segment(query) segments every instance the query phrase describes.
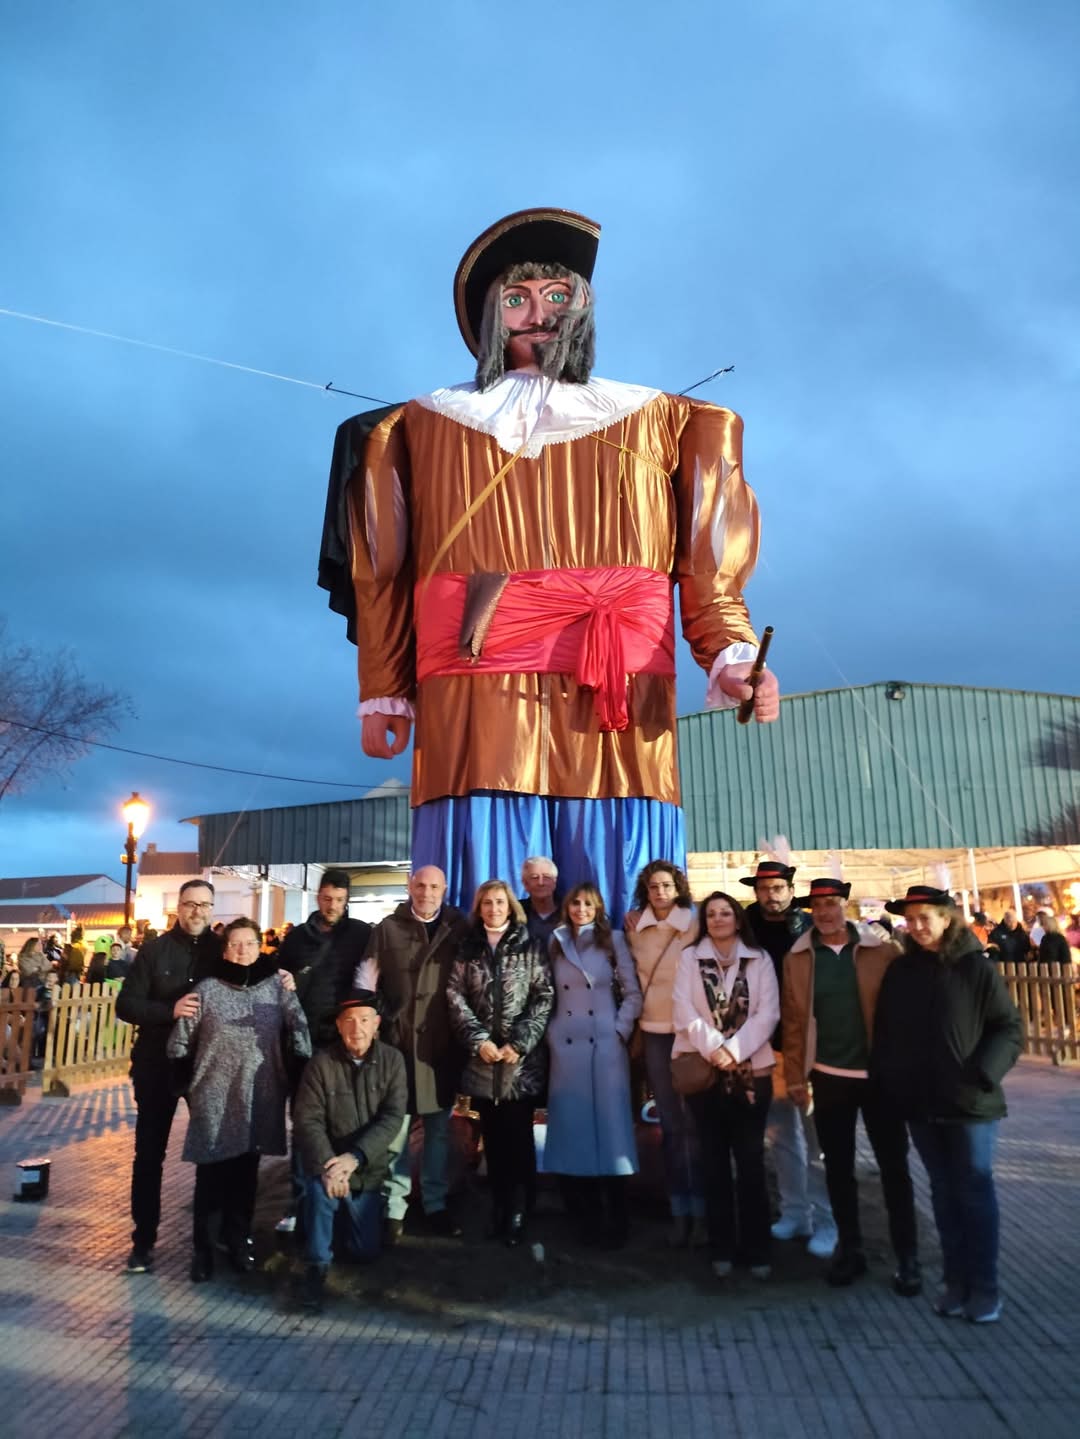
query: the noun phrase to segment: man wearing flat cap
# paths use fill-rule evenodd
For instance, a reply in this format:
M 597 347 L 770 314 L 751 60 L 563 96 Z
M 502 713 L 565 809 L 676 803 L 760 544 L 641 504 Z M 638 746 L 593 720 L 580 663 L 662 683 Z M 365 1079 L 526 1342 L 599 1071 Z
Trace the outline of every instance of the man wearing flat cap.
M 338 1040 L 316 1053 L 305 1068 L 293 1110 L 294 1141 L 301 1151 L 305 1181 L 304 1209 L 306 1261 L 305 1304 L 318 1308 L 332 1252 L 341 1257 L 338 1243 L 356 1260 L 370 1260 L 378 1256 L 381 1244 L 383 1200 L 381 1191 L 389 1171 L 391 1145 L 397 1136 L 407 1110 L 408 1094 L 404 1061 L 399 1051 L 377 1040 L 380 1019 L 376 994 L 357 990 L 339 1005 L 336 1021 Z
M 447 872 L 450 902 L 469 904 L 476 885 L 494 874 L 516 874 L 528 854 L 550 855 L 565 876 L 596 879 L 616 920 L 628 907 L 631 878 L 657 853 L 680 865 L 686 851 L 675 752 L 674 584 L 678 584 L 683 634 L 709 678 L 707 704 L 727 707 L 753 695 L 758 720 L 775 719 L 779 706 L 776 679 L 766 671 L 754 692 L 745 682 L 758 646 L 741 593 L 757 561 L 758 505 L 742 474 L 741 419 L 729 410 L 642 386 L 593 378 L 595 327 L 592 279 L 600 227 L 587 217 L 560 209 L 532 209 L 500 219 L 469 246 L 456 272 L 454 295 L 458 325 L 476 361 L 475 379 L 348 422 L 337 433 L 320 572 L 332 606 L 349 615 L 358 648 L 363 748 L 386 759 L 403 751 L 414 728 L 412 866 L 435 865 Z

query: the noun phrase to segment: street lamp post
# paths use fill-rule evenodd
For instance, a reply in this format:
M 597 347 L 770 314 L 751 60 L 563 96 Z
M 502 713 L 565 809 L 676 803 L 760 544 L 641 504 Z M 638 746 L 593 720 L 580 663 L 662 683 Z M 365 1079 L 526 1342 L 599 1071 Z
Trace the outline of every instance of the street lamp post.
M 125 866 L 124 924 L 130 927 L 132 916 L 132 893 L 134 868 L 137 862 L 136 845 L 146 826 L 151 808 L 139 795 L 137 791 L 133 791 L 130 799 L 124 804 L 122 812 L 127 824 L 127 832 L 122 862 Z

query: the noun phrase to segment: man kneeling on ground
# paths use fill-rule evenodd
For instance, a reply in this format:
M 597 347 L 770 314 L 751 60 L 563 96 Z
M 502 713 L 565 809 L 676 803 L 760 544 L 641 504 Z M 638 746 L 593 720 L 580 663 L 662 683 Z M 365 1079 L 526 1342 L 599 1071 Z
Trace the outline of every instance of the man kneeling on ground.
M 315 1054 L 304 1070 L 294 1109 L 294 1142 L 299 1146 L 305 1174 L 304 1215 L 307 1268 L 304 1297 L 305 1306 L 319 1308 L 336 1235 L 338 1258 L 345 1250 L 358 1260 L 372 1260 L 380 1253 L 382 1229 L 382 1187 L 389 1169 L 389 1150 L 400 1129 L 407 1110 L 408 1097 L 404 1061 L 399 1051 L 377 1040 L 380 1020 L 375 993 L 359 990 L 339 1005 L 336 1019 L 337 1041 Z

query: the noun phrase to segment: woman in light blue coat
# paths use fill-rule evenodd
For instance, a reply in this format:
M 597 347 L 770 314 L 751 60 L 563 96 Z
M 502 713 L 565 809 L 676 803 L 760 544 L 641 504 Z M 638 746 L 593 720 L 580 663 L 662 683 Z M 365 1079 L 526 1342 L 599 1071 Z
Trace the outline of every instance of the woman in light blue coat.
M 622 934 L 613 933 L 599 892 L 589 883 L 571 889 L 564 903 L 562 922 L 552 935 L 550 955 L 557 1002 L 546 1034 L 550 1058 L 546 1171 L 560 1175 L 568 1211 L 577 1219 L 584 1242 L 620 1248 L 627 1238 L 626 1179 L 638 1170 L 627 1044 L 643 1004 L 634 964 Z

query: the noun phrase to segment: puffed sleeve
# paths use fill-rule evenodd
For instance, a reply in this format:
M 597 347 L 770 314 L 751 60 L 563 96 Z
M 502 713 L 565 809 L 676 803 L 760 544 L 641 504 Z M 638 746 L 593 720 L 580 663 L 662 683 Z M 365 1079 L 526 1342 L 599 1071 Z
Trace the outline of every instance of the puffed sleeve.
M 360 700 L 389 698 L 414 699 L 416 682 L 413 601 L 414 574 L 409 523 L 410 470 L 403 409 L 396 410 L 378 425 L 367 440 L 362 465 L 358 467 L 349 485 L 349 505 L 353 584 L 355 598 Z
M 720 653 L 736 642 L 758 643 L 741 593 L 756 565 L 759 542 L 759 517 L 756 497 L 744 479 L 742 463 L 742 420 L 731 410 L 690 401 L 690 416 L 682 432 L 675 483 L 678 511 L 677 571 L 683 632 L 698 664 L 709 672 Z

